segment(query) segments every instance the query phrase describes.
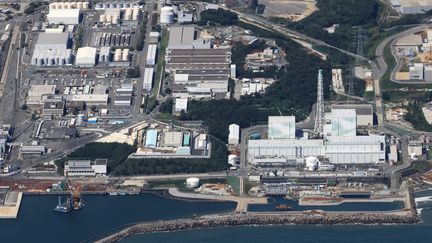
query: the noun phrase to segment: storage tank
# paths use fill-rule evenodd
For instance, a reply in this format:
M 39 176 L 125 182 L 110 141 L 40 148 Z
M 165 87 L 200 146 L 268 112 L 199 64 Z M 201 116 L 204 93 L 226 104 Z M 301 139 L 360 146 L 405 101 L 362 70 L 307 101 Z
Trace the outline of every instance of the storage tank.
M 99 21 L 102 23 L 106 22 L 106 16 L 104 15 L 100 15 L 100 17 Z
M 111 6 L 109 7 L 113 9 L 117 7 L 118 6 L 114 3 L 112 3 L 108 6 Z
M 121 61 L 122 55 L 122 50 L 120 49 L 116 49 L 114 55 L 114 61 L 116 62 Z
M 102 9 L 104 5 L 99 3 L 97 4 L 96 5 L 96 9 Z
M 189 178 L 187 178 L 186 181 L 186 187 L 189 188 L 195 188 L 199 187 L 199 178 L 193 177 Z
M 126 61 L 125 62 L 129 60 L 129 49 L 124 49 L 122 55 L 122 61 Z
M 166 6 L 161 8 L 160 21 L 160 23 L 165 24 L 172 24 L 174 21 L 174 17 L 173 8 L 168 6 Z
M 77 2 L 76 7 L 81 10 L 82 8 L 83 10 L 83 2 Z
M 110 15 L 106 15 L 106 22 L 111 23 L 112 20 L 112 16 Z
M 118 16 L 116 15 L 115 14 L 112 18 L 112 24 L 113 24 L 117 25 L 118 23 Z
M 134 11 L 130 8 L 129 8 L 127 9 L 126 9 L 124 17 L 125 20 L 130 20 L 132 17 L 132 11 Z
M 50 3 L 49 5 L 49 9 L 56 9 L 57 7 L 57 3 L 53 2 L 55 3 Z
M 85 9 L 85 10 L 89 9 L 89 7 L 90 3 L 88 2 L 83 2 L 83 9 Z
M 78 7 L 77 2 L 71 2 L 70 4 L 70 8 L 73 9 L 78 8 L 77 5 Z M 81 2 L 78 3 L 83 4 Z
M 319 160 L 315 157 L 311 156 L 307 157 L 306 156 L 305 162 L 306 166 L 305 164 L 305 169 L 308 171 L 315 171 L 317 167 L 318 161 Z

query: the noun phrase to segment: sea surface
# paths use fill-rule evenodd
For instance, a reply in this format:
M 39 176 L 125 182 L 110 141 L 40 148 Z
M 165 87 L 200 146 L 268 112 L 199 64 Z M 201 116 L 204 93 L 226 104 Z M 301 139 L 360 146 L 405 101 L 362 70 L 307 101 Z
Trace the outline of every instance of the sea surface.
M 0 219 L 0 242 L 80 242 L 93 239 L 93 237 L 112 231 L 123 228 L 130 224 L 138 222 L 191 217 L 195 215 L 229 212 L 235 210 L 235 203 L 223 202 L 194 202 L 170 199 L 159 195 L 145 193 L 140 195 L 122 196 L 94 195 L 85 195 L 86 207 L 79 211 L 75 211 L 68 214 L 63 214 L 52 211 L 57 202 L 57 196 L 24 196 L 18 218 L 14 219 Z M 132 236 L 121 241 L 123 243 L 152 242 L 173 242 L 177 243 L 186 242 L 224 243 L 233 242 L 261 243 L 266 242 L 359 242 L 363 243 L 372 242 L 393 242 L 432 242 L 432 190 L 416 194 L 417 205 L 423 220 L 422 224 L 397 226 L 314 226 L 300 225 L 268 227 L 230 227 L 207 230 L 194 230 L 179 232 L 146 234 Z M 370 211 L 381 210 L 392 210 L 400 207 L 400 203 L 365 203 L 349 203 L 338 206 L 329 206 L 326 210 L 366 210 Z M 273 204 L 266 207 L 251 206 L 259 211 L 266 209 L 273 210 L 276 203 L 285 202 L 278 198 Z M 296 209 L 304 209 L 291 201 L 292 205 Z

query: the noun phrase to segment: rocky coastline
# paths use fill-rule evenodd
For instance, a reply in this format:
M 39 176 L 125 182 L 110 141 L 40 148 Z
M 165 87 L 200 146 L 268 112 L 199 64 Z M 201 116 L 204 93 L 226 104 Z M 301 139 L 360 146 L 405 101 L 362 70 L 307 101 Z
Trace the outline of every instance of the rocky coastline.
M 110 243 L 118 241 L 132 235 L 149 233 L 177 231 L 197 229 L 205 229 L 222 227 L 243 226 L 287 225 L 292 224 L 304 225 L 309 224 L 324 225 L 347 224 L 361 224 L 365 225 L 390 224 L 412 224 L 420 222 L 420 218 L 415 214 L 402 215 L 398 214 L 370 213 L 347 213 L 335 213 L 283 214 L 259 214 L 255 213 L 241 214 L 232 214 L 220 216 L 195 218 L 191 219 L 183 219 L 140 223 L 106 237 L 96 242 Z

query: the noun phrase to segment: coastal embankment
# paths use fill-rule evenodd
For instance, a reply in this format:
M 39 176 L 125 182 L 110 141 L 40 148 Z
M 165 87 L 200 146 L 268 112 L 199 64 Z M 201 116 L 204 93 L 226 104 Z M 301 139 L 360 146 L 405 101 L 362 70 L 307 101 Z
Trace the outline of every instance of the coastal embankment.
M 99 243 L 105 243 L 116 242 L 129 236 L 136 234 L 177 231 L 197 229 L 205 229 L 221 227 L 246 226 L 284 225 L 295 224 L 320 224 L 324 225 L 345 224 L 363 224 L 367 225 L 386 224 L 412 224 L 420 222 L 420 218 L 416 215 L 404 215 L 376 213 L 335 213 L 305 212 L 297 214 L 270 214 L 258 213 L 234 214 L 200 217 L 201 218 L 170 220 L 166 221 L 160 221 L 141 223 L 135 225 L 97 241 Z

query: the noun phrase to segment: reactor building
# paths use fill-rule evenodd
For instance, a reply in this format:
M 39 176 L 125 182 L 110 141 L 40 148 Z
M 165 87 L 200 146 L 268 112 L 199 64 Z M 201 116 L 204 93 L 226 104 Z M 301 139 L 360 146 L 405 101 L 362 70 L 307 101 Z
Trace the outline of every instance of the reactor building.
M 355 110 L 339 109 L 341 110 L 333 109 L 331 123 L 326 125 L 324 129 L 324 137 L 317 139 L 310 139 L 306 137 L 300 138 L 295 137 L 295 128 L 294 117 L 278 117 L 276 123 L 274 118 L 269 118 L 268 131 L 268 139 L 252 140 L 248 140 L 247 154 L 249 163 L 257 165 L 262 164 L 294 164 L 299 162 L 303 162 L 305 158 L 310 156 L 323 158 L 334 164 L 358 164 L 381 163 L 385 162 L 386 153 L 385 136 L 362 136 L 356 135 L 356 117 Z

